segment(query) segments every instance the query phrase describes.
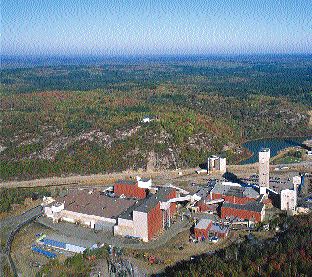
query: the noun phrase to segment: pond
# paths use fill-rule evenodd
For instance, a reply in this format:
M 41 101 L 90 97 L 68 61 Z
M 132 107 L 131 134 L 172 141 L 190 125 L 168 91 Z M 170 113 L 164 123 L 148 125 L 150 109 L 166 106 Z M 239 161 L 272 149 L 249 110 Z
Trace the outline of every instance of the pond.
M 271 156 L 272 157 L 276 155 L 279 151 L 289 147 L 297 146 L 301 146 L 302 142 L 308 139 L 311 139 L 311 137 L 293 137 L 289 138 L 271 138 L 255 140 L 249 141 L 243 144 L 242 146 L 246 148 L 253 153 L 253 156 L 241 162 L 240 164 L 249 164 L 253 163 L 258 162 L 258 153 L 260 149 L 264 147 L 266 148 L 270 148 Z

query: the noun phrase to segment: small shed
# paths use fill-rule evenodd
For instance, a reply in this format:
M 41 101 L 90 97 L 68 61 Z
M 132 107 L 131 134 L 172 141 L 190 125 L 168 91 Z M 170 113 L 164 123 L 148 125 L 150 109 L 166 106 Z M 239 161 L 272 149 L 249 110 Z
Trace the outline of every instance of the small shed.
M 205 239 L 207 239 L 209 236 L 209 231 L 212 225 L 212 220 L 208 219 L 201 219 L 196 225 L 194 229 L 195 238 L 201 240 L 204 238 Z
M 229 228 L 225 226 L 221 226 L 218 224 L 213 224 L 209 231 L 209 233 L 211 236 L 215 236 L 218 237 L 223 238 L 227 237 L 229 230 Z

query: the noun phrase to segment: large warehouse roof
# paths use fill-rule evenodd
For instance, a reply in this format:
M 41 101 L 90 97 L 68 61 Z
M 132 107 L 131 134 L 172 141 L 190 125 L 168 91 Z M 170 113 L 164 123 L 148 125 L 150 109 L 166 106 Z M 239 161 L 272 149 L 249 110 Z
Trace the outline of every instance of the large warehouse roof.
M 104 195 L 99 191 L 77 190 L 65 196 L 57 198 L 56 201 L 64 203 L 65 210 L 67 210 L 79 213 L 90 215 L 94 215 L 109 218 L 116 218 L 124 211 L 135 204 L 136 200 L 128 199 L 114 198 Z

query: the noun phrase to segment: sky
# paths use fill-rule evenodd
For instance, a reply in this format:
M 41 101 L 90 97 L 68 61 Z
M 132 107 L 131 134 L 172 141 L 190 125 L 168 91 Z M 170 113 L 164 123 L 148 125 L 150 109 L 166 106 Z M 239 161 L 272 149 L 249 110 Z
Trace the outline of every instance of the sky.
M 30 0 L 1 0 L 1 53 L 5 55 L 159 55 L 166 54 L 170 55 L 207 54 L 284 53 L 312 53 L 312 0 L 166 0 Z

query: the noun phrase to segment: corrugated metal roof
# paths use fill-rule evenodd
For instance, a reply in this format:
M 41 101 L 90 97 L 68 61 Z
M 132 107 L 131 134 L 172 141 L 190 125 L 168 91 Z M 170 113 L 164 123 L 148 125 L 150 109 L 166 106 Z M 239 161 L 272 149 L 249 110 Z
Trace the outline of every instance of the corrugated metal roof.
M 96 240 L 95 242 L 92 238 L 82 239 L 77 237 L 71 236 L 67 236 L 57 233 L 51 233 L 53 234 L 49 234 L 46 238 L 50 240 L 58 241 L 59 243 L 63 243 L 69 245 L 76 245 L 81 247 L 90 248 L 95 244 L 96 244 Z
M 99 191 L 92 191 L 91 193 L 87 190 L 76 190 L 67 195 L 63 197 L 57 197 L 56 202 L 66 203 L 64 205 L 65 210 L 76 212 L 89 215 L 94 215 L 109 218 L 116 218 L 124 211 L 128 208 L 135 204 L 136 200 L 128 199 L 115 198 L 104 195 Z
M 210 229 L 211 232 L 223 233 L 227 233 L 229 229 L 227 228 L 229 227 L 221 227 L 221 226 L 217 224 L 213 224 L 211 228 Z
M 66 249 L 66 243 L 50 239 L 46 238 L 44 239 L 41 240 L 41 241 L 43 244 L 51 246 L 60 248 L 65 249 Z
M 196 224 L 195 228 L 198 229 L 206 229 L 208 228 L 211 223 L 212 225 L 212 220 L 208 219 L 202 219 Z
M 257 198 L 259 197 L 259 193 L 254 189 L 250 187 L 246 187 L 243 193 L 243 195 L 246 197 L 253 198 Z
M 221 183 L 216 183 L 216 184 L 212 190 L 210 191 L 213 193 L 217 194 L 221 194 L 230 196 L 243 197 L 258 198 L 260 194 L 251 187 L 234 186 L 219 184 Z
M 201 198 L 205 198 L 210 192 L 212 189 L 212 187 L 205 187 L 201 188 L 198 192 L 197 190 L 196 195 L 200 196 Z
M 31 248 L 33 251 L 43 255 L 49 258 L 52 258 L 53 259 L 57 257 L 57 255 L 56 254 L 45 250 L 38 247 L 35 247 L 35 246 Z

